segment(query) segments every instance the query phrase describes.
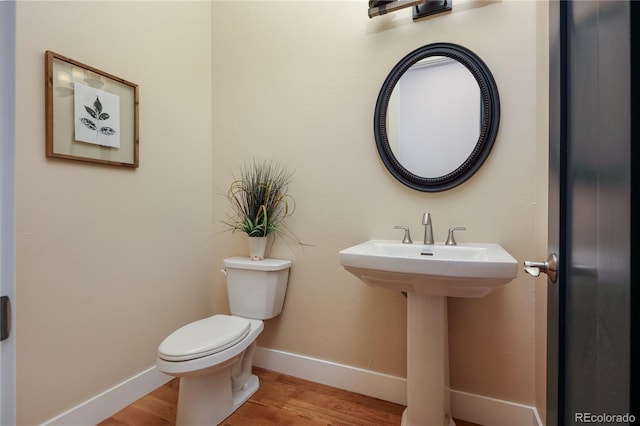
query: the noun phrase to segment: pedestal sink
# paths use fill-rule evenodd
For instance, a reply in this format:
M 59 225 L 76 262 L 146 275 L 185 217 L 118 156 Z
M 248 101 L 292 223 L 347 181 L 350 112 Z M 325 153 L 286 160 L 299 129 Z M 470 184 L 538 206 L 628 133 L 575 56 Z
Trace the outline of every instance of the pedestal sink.
M 448 388 L 449 384 L 446 297 L 482 297 L 514 279 L 517 274 L 517 261 L 498 244 L 460 244 L 453 246 L 439 245 L 407 244 L 385 240 L 370 240 L 339 252 L 340 263 L 347 270 L 370 286 L 407 292 L 408 302 L 407 335 L 407 408 L 403 414 L 402 426 L 429 426 L 452 425 Z

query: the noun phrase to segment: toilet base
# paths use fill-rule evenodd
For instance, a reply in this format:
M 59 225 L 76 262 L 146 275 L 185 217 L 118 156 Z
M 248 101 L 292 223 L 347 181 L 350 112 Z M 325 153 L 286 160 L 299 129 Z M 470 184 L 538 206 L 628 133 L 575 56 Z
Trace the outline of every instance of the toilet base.
M 247 401 L 253 394 L 255 394 L 259 387 L 259 380 L 257 376 L 252 374 L 248 379 L 245 385 L 239 389 L 233 391 L 233 411 L 234 411 Z
M 184 376 L 180 378 L 180 387 L 178 399 L 176 426 L 194 426 L 217 425 L 230 415 L 253 395 L 259 388 L 259 378 L 252 374 L 247 377 L 242 386 L 232 390 L 230 373 L 230 369 L 226 368 L 212 375 L 194 376 Z

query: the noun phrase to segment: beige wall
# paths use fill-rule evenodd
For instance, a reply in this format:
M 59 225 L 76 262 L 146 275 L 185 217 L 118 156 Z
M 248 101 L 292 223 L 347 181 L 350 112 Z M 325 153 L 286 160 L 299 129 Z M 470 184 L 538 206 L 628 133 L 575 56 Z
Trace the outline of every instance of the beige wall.
M 277 158 L 297 171 L 291 189 L 299 208 L 289 224 L 300 239 L 313 246 L 303 248 L 276 243 L 270 255 L 294 260 L 284 314 L 267 322 L 259 345 L 401 376 L 406 375 L 406 301 L 401 294 L 368 287 L 343 270 L 338 261 L 337 251 L 370 238 L 401 239 L 393 225 L 410 225 L 417 241 L 422 235 L 421 214 L 431 211 L 437 241 L 443 241 L 448 227 L 462 225 L 468 230 L 459 234 L 458 241 L 500 242 L 519 261 L 536 255 L 547 239 L 539 235 L 546 208 L 546 130 L 538 115 L 547 113 L 537 94 L 546 93 L 545 80 L 537 75 L 537 55 L 547 54 L 538 44 L 538 19 L 536 2 L 455 2 L 453 13 L 412 23 L 409 10 L 369 20 L 364 2 L 217 2 L 213 5 L 213 91 L 214 183 L 223 193 L 237 167 L 250 157 Z M 499 135 L 492 153 L 479 173 L 457 189 L 441 193 L 421 193 L 402 186 L 384 169 L 376 150 L 372 130 L 373 112 L 377 94 L 388 72 L 406 53 L 424 44 L 443 41 L 462 44 L 477 53 L 491 69 L 500 90 L 502 112 Z M 521 272 L 515 281 L 482 300 L 449 299 L 451 388 L 531 405 L 537 404 L 545 383 L 536 385 L 536 342 L 545 337 L 536 331 L 536 282 Z M 223 257 L 246 253 L 246 236 L 221 232 L 226 207 L 224 197 L 214 197 L 214 266 L 221 267 Z M 217 310 L 227 310 L 223 275 L 214 275 L 214 302 Z
M 302 248 L 276 242 L 270 255 L 294 260 L 284 314 L 267 322 L 259 345 L 401 376 L 406 375 L 406 300 L 399 294 L 368 287 L 339 267 L 337 251 L 370 238 L 401 238 L 392 225 L 411 225 L 415 241 L 422 237 L 421 215 L 431 211 L 437 240 L 444 240 L 448 226 L 466 225 L 457 240 L 499 242 L 519 260 L 544 256 L 546 217 L 546 70 L 539 60 L 547 55 L 541 35 L 546 29 L 546 16 L 534 2 L 457 1 L 452 13 L 412 23 L 409 10 L 369 20 L 364 1 L 253 2 L 18 2 L 17 113 L 17 292 L 18 420 L 20 424 L 39 424 L 153 365 L 158 343 L 174 328 L 212 312 L 228 311 L 224 278 L 219 272 L 224 257 L 246 253 L 246 236 L 225 232 L 221 222 L 227 211 L 223 194 L 238 166 L 251 157 L 277 158 L 297 171 L 291 189 L 299 208 L 289 224 L 299 238 L 313 246 Z M 372 133 L 373 111 L 379 88 L 393 65 L 415 47 L 440 40 L 462 44 L 481 56 L 493 72 L 500 91 L 502 111 L 500 130 L 493 152 L 479 173 L 459 188 L 431 195 L 410 190 L 392 178 L 379 160 Z M 515 282 L 481 300 L 449 300 L 451 388 L 544 407 L 544 289 L 520 272 Z M 133 171 L 44 158 L 43 55 L 49 49 L 140 84 L 140 169 Z
M 211 159 L 211 5 L 206 2 L 17 2 L 17 134 L 16 183 L 17 205 L 17 423 L 25 425 L 41 423 L 154 365 L 158 343 L 175 328 L 211 312 L 212 208 Z M 133 170 L 45 159 L 44 147 L 44 51 L 49 49 L 140 85 L 140 169 Z

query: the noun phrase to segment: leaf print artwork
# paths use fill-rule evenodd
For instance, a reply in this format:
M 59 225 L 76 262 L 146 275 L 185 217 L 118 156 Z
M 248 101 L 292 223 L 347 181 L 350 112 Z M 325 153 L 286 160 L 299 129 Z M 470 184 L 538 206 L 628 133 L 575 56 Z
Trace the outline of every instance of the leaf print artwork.
M 112 135 L 116 133 L 116 132 L 113 128 L 106 126 L 103 127 L 99 126 L 100 121 L 108 120 L 111 116 L 107 113 L 102 111 L 102 104 L 99 99 L 97 96 L 93 105 L 94 109 L 86 105 L 84 107 L 87 113 L 92 117 L 97 120 L 97 123 L 85 117 L 79 119 L 87 127 L 92 130 L 95 130 L 100 133 L 106 135 Z
M 116 148 L 120 148 L 119 129 L 119 97 L 115 95 L 102 90 L 96 89 L 76 82 L 74 85 L 75 141 L 83 142 Z

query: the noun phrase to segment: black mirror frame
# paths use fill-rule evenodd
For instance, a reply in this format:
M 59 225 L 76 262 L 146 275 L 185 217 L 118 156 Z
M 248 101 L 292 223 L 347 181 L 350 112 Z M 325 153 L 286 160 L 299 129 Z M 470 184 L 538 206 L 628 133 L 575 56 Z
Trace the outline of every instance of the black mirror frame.
M 377 148 L 383 162 L 389 171 L 394 177 L 407 186 L 423 192 L 438 192 L 454 188 L 469 179 L 482 165 L 492 150 L 498 130 L 500 117 L 500 104 L 497 86 L 489 69 L 486 65 L 475 53 L 464 47 L 449 43 L 435 43 L 423 46 L 409 53 L 391 70 L 384 83 L 377 99 L 374 117 L 374 130 Z M 463 64 L 472 74 L 479 85 L 482 101 L 481 126 L 479 138 L 470 156 L 457 168 L 448 174 L 434 178 L 429 178 L 416 175 L 402 166 L 392 152 L 388 139 L 386 128 L 386 119 L 389 100 L 395 86 L 404 73 L 416 63 L 430 56 L 444 56 L 455 60 Z

